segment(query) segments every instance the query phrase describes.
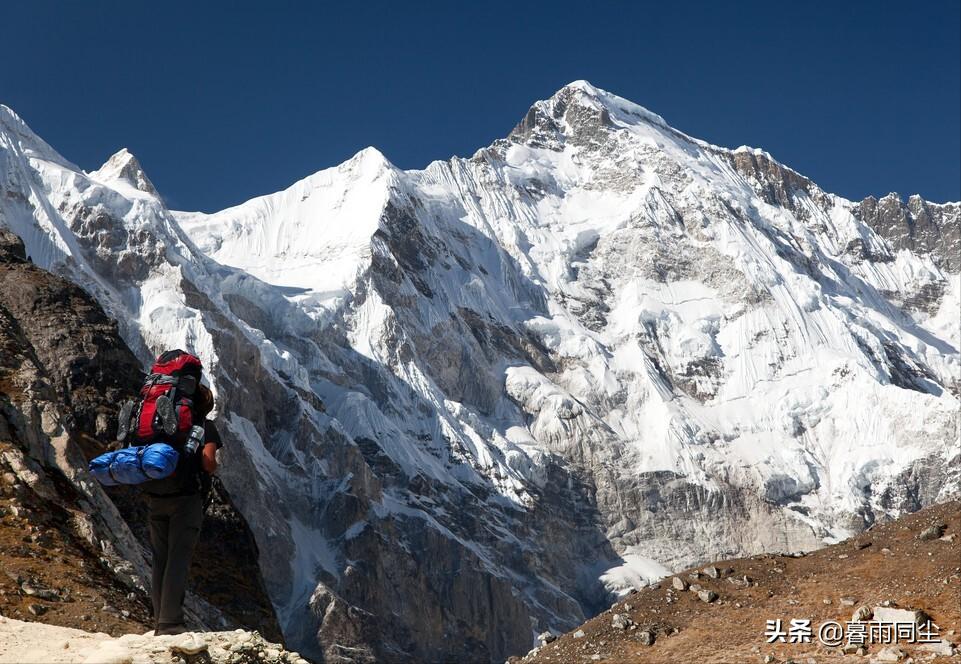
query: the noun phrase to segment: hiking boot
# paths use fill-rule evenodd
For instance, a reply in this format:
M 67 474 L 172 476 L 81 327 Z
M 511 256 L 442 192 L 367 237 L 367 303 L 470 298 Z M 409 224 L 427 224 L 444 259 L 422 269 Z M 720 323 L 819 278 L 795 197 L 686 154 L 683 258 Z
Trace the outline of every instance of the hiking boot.
M 123 403 L 118 416 L 119 424 L 118 429 L 117 440 L 122 442 L 126 440 L 132 429 L 132 418 L 135 404 L 132 400 L 128 400 Z
M 172 401 L 167 395 L 161 395 L 156 400 L 156 415 L 161 426 L 161 430 L 168 436 L 172 436 L 177 432 L 178 424 L 178 420 L 176 410 Z
M 176 635 L 182 634 L 189 631 L 183 623 L 178 623 L 174 624 L 161 624 L 155 632 L 155 636 Z

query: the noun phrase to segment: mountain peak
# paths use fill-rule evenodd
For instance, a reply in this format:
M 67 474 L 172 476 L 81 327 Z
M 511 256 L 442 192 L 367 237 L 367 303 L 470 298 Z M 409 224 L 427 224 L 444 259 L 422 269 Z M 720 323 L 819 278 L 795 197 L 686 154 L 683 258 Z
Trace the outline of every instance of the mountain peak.
M 137 158 L 126 148 L 122 148 L 115 153 L 97 170 L 89 174 L 94 178 L 103 181 L 123 181 L 139 191 L 154 196 L 158 196 L 158 192 L 145 173 Z
M 21 135 L 28 135 L 32 137 L 36 136 L 21 117 L 11 108 L 3 104 L 0 104 L 0 132 L 12 132 Z
M 3 104 L 0 104 L 0 123 L 4 124 L 8 122 L 14 122 L 22 124 L 23 122 L 21 118 L 17 115 L 13 109 Z
M 551 146 L 557 149 L 565 137 L 582 133 L 593 134 L 599 127 L 630 126 L 644 123 L 664 128 L 671 129 L 662 117 L 635 103 L 597 87 L 586 80 L 580 78 L 564 86 L 548 99 L 535 102 L 522 120 L 511 133 L 510 138 L 516 141 L 544 147 Z
M 588 81 L 584 79 L 578 79 L 562 87 L 561 91 L 566 90 L 576 90 L 592 96 L 598 96 L 603 92 L 598 88 L 596 87 Z
M 392 171 L 397 169 L 382 152 L 373 146 L 368 146 L 359 151 L 348 160 L 341 165 L 340 168 L 346 168 L 363 173 L 374 175 L 378 174 L 383 171 Z

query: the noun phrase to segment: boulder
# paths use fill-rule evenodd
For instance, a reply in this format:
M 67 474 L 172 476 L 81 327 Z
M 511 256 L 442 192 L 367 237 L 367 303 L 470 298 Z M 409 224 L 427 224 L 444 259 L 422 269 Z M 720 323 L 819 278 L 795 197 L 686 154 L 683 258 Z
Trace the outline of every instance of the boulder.
M 170 651 L 175 654 L 192 655 L 196 655 L 207 650 L 208 646 L 207 642 L 201 635 L 189 632 L 182 636 L 180 640 L 170 645 Z M 280 651 L 275 651 L 278 657 Z M 274 659 L 278 658 L 275 655 Z
M 875 657 L 875 661 L 880 662 L 898 662 L 904 658 L 906 654 L 905 651 L 897 647 L 889 646 L 879 651 Z
M 706 603 L 712 603 L 718 599 L 718 594 L 711 590 L 702 590 L 697 593 L 700 600 Z
M 682 591 L 687 590 L 689 583 L 679 577 L 674 577 L 672 580 L 672 587 L 678 591 Z
M 870 607 L 866 605 L 861 605 L 852 615 L 851 622 L 860 622 L 870 620 L 873 615 L 873 611 Z
M 632 623 L 628 616 L 624 614 L 617 613 L 612 616 L 612 627 L 616 629 L 622 630 L 626 630 Z
M 929 527 L 922 531 L 917 537 L 918 540 L 923 541 L 929 541 L 938 539 L 943 535 L 945 528 L 945 524 L 937 524 Z
M 655 636 L 653 632 L 647 630 L 639 632 L 638 637 L 637 636 L 639 642 L 646 646 L 650 646 L 654 644 L 655 640 Z
M 929 619 L 925 611 L 878 606 L 874 607 L 873 614 L 874 621 L 882 623 L 896 623 L 921 624 Z
M 940 640 L 935 642 L 920 644 L 919 649 L 921 650 L 934 653 L 940 656 L 952 656 L 955 651 L 953 644 L 945 640 Z

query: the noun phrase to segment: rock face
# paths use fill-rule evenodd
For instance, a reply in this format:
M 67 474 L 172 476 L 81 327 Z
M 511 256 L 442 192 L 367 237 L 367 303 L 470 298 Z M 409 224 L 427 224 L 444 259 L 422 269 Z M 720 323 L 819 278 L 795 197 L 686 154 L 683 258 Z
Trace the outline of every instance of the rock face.
M 22 241 L 7 229 L 0 232 L 0 471 L 5 471 L 2 528 L 19 535 L 36 532 L 14 548 L 3 538 L 6 571 L 19 584 L 19 594 L 49 602 L 26 607 L 32 615 L 67 625 L 82 625 L 71 596 L 31 580 L 34 573 L 47 575 L 52 583 L 85 578 L 90 588 L 79 588 L 77 594 L 103 586 L 113 587 L 113 594 L 101 598 L 115 607 L 97 613 L 118 629 L 146 620 L 145 582 L 149 563 L 143 506 L 136 491 L 113 490 L 108 494 L 86 473 L 87 460 L 103 452 L 115 433 L 116 405 L 138 390 L 143 378 L 139 363 L 119 335 L 117 325 L 87 293 L 75 285 L 28 262 Z M 203 574 L 196 574 L 188 606 L 197 625 L 217 626 L 240 620 L 279 637 L 275 616 L 261 586 L 253 538 L 223 489 L 214 499 L 197 553 L 198 559 L 218 560 L 217 565 L 203 564 Z M 20 611 L 13 595 L 3 601 L 4 614 Z M 237 561 L 247 560 L 247 567 L 234 576 Z M 229 585 L 229 599 L 215 592 Z M 230 556 L 217 555 L 218 546 L 230 551 Z
M 958 219 L 961 212 L 960 204 L 933 205 L 916 195 L 910 197 L 906 204 L 897 194 L 891 193 L 878 200 L 870 196 L 853 208 L 853 214 L 877 232 L 894 251 L 905 250 L 922 255 L 929 255 L 933 261 L 950 273 L 957 273 L 961 268 L 961 238 Z
M 959 274 L 949 254 L 958 230 L 957 205 L 916 204 L 902 221 L 827 193 L 760 150 L 713 147 L 674 130 L 652 112 L 579 81 L 534 105 L 511 134 L 467 158 L 434 163 L 421 171 L 399 171 L 373 148 L 279 192 L 212 215 L 170 212 L 128 154 L 87 175 L 58 155 L 8 109 L 0 109 L 0 223 L 22 236 L 34 261 L 83 285 L 120 324 L 121 334 L 143 363 L 160 347 L 190 347 L 212 368 L 220 424 L 228 444 L 222 480 L 254 532 L 265 582 L 289 644 L 326 661 L 492 660 L 529 651 L 534 633 L 571 628 L 606 604 L 610 594 L 722 555 L 807 549 L 958 492 Z

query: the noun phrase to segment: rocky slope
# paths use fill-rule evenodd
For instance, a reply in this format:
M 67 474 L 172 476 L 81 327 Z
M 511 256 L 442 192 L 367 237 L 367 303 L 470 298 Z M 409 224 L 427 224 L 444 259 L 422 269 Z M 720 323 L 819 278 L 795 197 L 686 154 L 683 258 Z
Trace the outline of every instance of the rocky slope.
M 536 632 L 572 627 L 608 604 L 609 596 L 699 561 L 769 550 L 811 549 L 859 531 L 872 523 L 952 496 L 958 492 L 959 280 L 957 260 L 959 205 L 892 198 L 854 203 L 828 193 L 760 150 L 719 148 L 685 136 L 651 112 L 581 81 L 534 105 L 510 135 L 468 158 L 433 163 L 423 171 L 400 171 L 373 148 L 278 192 L 211 215 L 170 212 L 131 153 L 120 151 L 99 170 L 87 174 L 57 154 L 8 109 L 0 108 L 0 222 L 22 236 L 34 261 L 84 286 L 120 324 L 120 332 L 142 363 L 161 347 L 190 347 L 210 366 L 228 449 L 221 476 L 256 538 L 265 584 L 289 644 L 325 661 L 489 661 L 527 650 Z
M 28 262 L 20 238 L 0 228 L 0 503 L 0 614 L 117 634 L 143 629 L 150 622 L 145 587 L 149 562 L 143 505 L 135 491 L 105 491 L 85 473 L 88 459 L 103 452 L 115 432 L 116 405 L 139 389 L 143 377 L 139 363 L 117 333 L 117 326 L 82 289 Z M 249 625 L 280 638 L 272 608 L 263 591 L 256 563 L 256 546 L 247 527 L 222 488 L 212 504 L 198 550 L 189 608 L 195 626 Z M 232 588 L 225 598 L 224 586 Z
M 626 596 L 597 617 L 565 635 L 545 634 L 535 651 L 510 661 L 537 664 L 605 661 L 621 663 L 668 664 L 695 662 L 706 664 L 756 663 L 891 662 L 961 662 L 961 504 L 954 500 L 875 527 L 858 536 L 807 555 L 766 554 L 745 559 L 716 561 L 703 567 L 684 570 L 652 586 Z M 865 643 L 861 650 L 846 637 L 827 645 L 817 640 L 821 624 L 833 620 L 845 625 L 860 611 L 859 621 L 901 620 L 905 614 L 891 613 L 891 608 L 924 613 L 937 627 L 936 643 Z M 809 620 L 814 632 L 809 643 L 791 643 L 789 639 L 767 642 L 767 621 L 780 619 L 786 632 L 793 619 Z

